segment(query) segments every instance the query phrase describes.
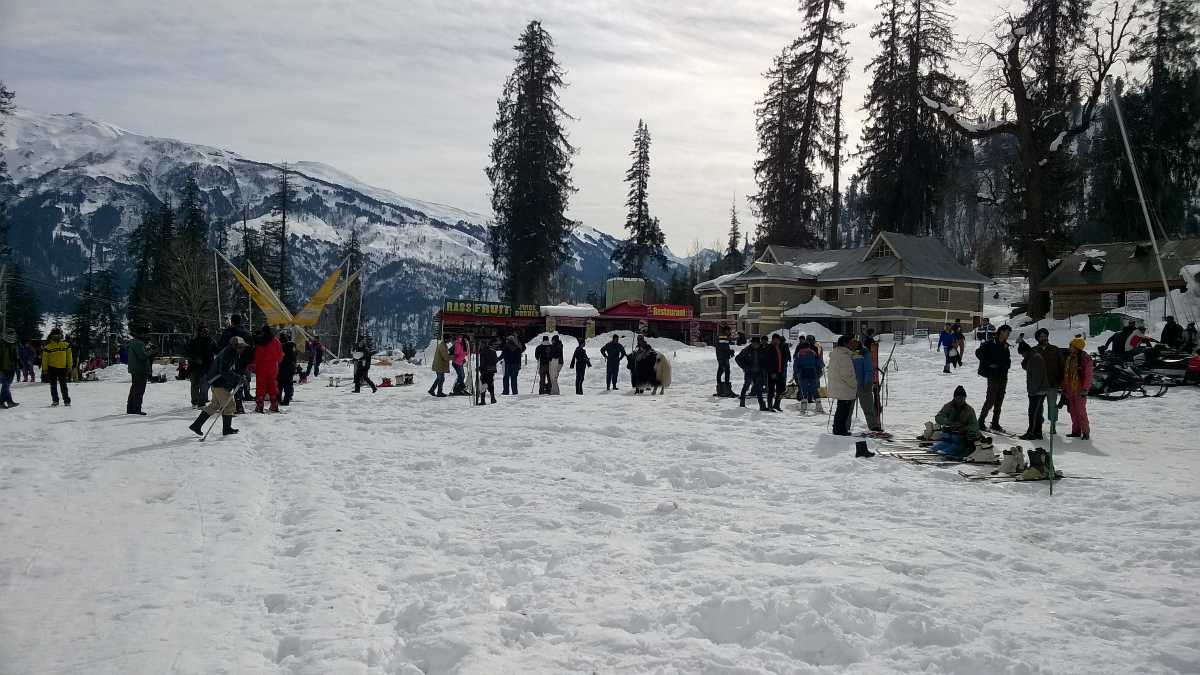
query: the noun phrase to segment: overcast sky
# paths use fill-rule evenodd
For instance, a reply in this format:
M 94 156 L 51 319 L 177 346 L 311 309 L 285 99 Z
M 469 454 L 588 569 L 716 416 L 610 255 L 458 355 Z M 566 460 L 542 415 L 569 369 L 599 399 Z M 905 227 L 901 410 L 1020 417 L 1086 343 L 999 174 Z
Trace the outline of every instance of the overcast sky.
M 206 0 L 186 3 L 175 0 L 0 0 L 0 79 L 17 92 L 17 105 L 44 112 L 78 112 L 142 133 L 223 147 L 261 161 L 321 160 L 375 185 L 409 196 L 488 213 L 489 186 L 484 175 L 497 96 L 512 65 L 512 45 L 528 20 L 538 17 L 553 37 L 570 86 L 561 93 L 564 107 L 577 120 L 568 123 L 570 138 L 580 149 L 572 176 L 579 190 L 571 202 L 570 216 L 621 237 L 628 153 L 638 118 L 645 118 L 652 136 L 651 212 L 660 218 L 670 246 L 682 255 L 696 238 L 706 245 L 725 237 L 730 203 L 735 200 L 745 228 L 753 223 L 744 196 L 754 191 L 752 165 L 757 152 L 753 111 L 772 57 L 803 28 L 794 0 L 600 1 L 432 0 Z M 857 144 L 866 65 L 877 47 L 867 33 L 876 19 L 875 0 L 846 0 L 846 19 L 858 26 L 848 34 L 853 62 L 845 96 L 851 146 Z M 954 9 L 961 38 L 985 36 L 1004 0 L 960 0 Z

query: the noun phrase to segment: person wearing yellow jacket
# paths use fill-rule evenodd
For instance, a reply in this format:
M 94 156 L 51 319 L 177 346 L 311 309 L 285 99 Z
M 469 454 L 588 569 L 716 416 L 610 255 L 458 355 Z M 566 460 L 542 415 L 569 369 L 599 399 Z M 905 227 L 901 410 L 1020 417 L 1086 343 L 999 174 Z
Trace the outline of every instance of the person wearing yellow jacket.
M 62 392 L 62 401 L 68 408 L 71 404 L 68 388 L 68 375 L 74 364 L 73 354 L 70 345 L 64 340 L 62 331 L 58 328 L 53 328 L 50 333 L 47 341 L 43 346 L 41 362 L 43 372 L 51 387 L 52 407 L 58 406 L 60 401 L 59 394 L 59 386 Z

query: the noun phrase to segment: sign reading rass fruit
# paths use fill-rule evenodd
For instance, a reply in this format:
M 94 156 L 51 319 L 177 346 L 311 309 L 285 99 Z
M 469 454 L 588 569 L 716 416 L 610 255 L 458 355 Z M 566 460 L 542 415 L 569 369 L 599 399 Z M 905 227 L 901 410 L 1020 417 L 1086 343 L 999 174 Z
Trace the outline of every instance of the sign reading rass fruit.
M 506 303 L 455 299 L 446 299 L 443 305 L 443 313 L 455 313 L 497 317 L 514 317 L 535 318 L 539 316 L 539 306 L 526 304 L 518 305 L 511 305 Z

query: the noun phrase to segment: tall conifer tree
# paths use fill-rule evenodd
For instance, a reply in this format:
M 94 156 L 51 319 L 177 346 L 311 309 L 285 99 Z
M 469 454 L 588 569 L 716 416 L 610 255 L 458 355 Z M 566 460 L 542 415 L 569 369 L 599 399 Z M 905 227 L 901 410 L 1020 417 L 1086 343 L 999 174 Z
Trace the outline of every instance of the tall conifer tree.
M 628 210 L 625 225 L 629 238 L 619 244 L 613 251 L 612 260 L 617 263 L 622 276 L 644 278 L 647 263 L 654 262 L 665 271 L 667 260 L 664 252 L 665 238 L 657 219 L 650 216 L 648 200 L 648 183 L 650 175 L 650 134 L 644 122 L 640 119 L 633 138 L 634 143 L 630 155 L 633 161 L 625 179 L 629 186 L 626 204 Z

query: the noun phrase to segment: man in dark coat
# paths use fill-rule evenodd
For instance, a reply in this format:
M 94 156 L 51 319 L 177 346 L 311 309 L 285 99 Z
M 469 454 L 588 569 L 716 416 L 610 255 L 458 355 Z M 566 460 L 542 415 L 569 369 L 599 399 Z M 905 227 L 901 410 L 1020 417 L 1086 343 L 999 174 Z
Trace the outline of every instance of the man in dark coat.
M 1011 366 L 1010 348 L 1007 341 L 1012 329 L 1006 324 L 999 328 L 992 339 L 986 341 L 976 351 L 976 356 L 979 360 L 978 374 L 987 379 L 987 390 L 985 401 L 978 417 L 980 430 L 987 430 L 986 420 L 988 413 L 992 411 L 992 429 L 1003 434 L 1005 429 L 999 425 L 999 419 L 1006 391 L 1008 372 Z
M 539 385 L 539 395 L 551 393 L 550 376 L 550 367 L 551 362 L 554 358 L 554 351 L 549 336 L 544 335 L 541 343 L 535 350 L 535 359 L 538 363 Z
M 776 333 L 772 336 L 763 354 L 760 355 L 760 367 L 764 370 L 767 383 L 767 407 L 769 411 L 781 412 L 781 403 L 786 387 L 786 378 L 791 360 L 790 350 L 780 334 Z
M 725 389 L 731 389 L 731 371 L 730 362 L 734 355 L 734 353 L 727 336 L 722 335 L 718 340 L 715 349 L 718 363 L 717 378 L 717 392 L 720 396 Z
M 1023 340 L 1018 343 L 1018 353 L 1022 358 L 1022 367 L 1026 372 L 1027 393 L 1029 401 L 1027 430 L 1019 437 L 1023 440 L 1043 440 L 1043 430 L 1044 406 L 1048 389 L 1048 368 L 1041 351 L 1031 347 Z
M 206 323 L 201 322 L 198 327 L 196 335 L 189 341 L 187 349 L 191 398 L 192 407 L 199 409 L 208 403 L 208 373 L 216 354 L 217 349 L 214 341 L 210 335 Z
M 223 331 L 215 346 L 219 352 L 229 345 L 233 337 L 239 337 L 247 346 L 237 353 L 238 357 L 238 376 L 244 375 L 253 358 L 253 348 L 250 334 L 243 326 L 243 320 L 240 314 L 234 314 L 230 316 L 228 325 Z M 252 397 L 248 387 L 248 379 L 242 379 L 238 387 L 235 391 L 235 408 L 236 414 L 244 414 L 244 409 L 243 401 Z
M 745 408 L 745 400 L 747 392 L 752 390 L 752 395 L 757 396 L 761 410 L 767 410 L 767 406 L 763 397 L 764 379 L 760 367 L 760 338 L 756 336 L 752 338 L 750 343 L 739 352 L 735 358 L 735 362 L 744 372 L 744 381 L 740 396 L 740 406 Z
M 1178 349 L 1183 345 L 1184 337 L 1184 328 L 1177 322 L 1173 316 L 1167 316 L 1166 323 L 1162 331 L 1160 342 L 1173 349 Z
M 143 415 L 147 414 L 142 410 L 143 399 L 147 383 L 152 373 L 154 349 L 145 343 L 140 330 L 133 336 L 129 343 L 129 355 L 128 370 L 131 376 L 131 385 L 128 396 L 126 414 L 135 415 Z
M 606 361 L 606 391 L 611 389 L 616 391 L 620 366 L 625 360 L 627 356 L 625 348 L 620 344 L 618 335 L 614 334 L 611 341 L 603 346 L 600 351 L 602 356 Z
M 590 367 L 591 363 L 585 349 L 585 338 L 579 338 L 577 346 L 573 353 L 570 365 L 576 372 L 575 386 L 577 395 L 583 395 L 583 384 L 586 368 Z
M 494 376 L 498 368 L 497 345 L 485 338 L 479 338 L 477 355 L 478 361 L 478 372 L 480 384 L 477 393 L 477 403 L 481 405 L 485 404 L 485 395 L 490 397 L 490 403 L 495 404 L 496 400 L 494 392 Z
M 279 363 L 277 378 L 281 406 L 289 406 L 294 393 L 294 381 L 297 364 L 297 347 L 290 333 L 286 331 L 280 333 L 282 351 L 283 355 Z
M 521 366 L 521 360 L 526 348 L 524 344 L 520 342 L 516 334 L 510 334 L 503 343 L 502 352 L 504 368 L 503 385 L 502 395 L 518 395 L 518 376 Z
M 222 435 L 236 434 L 239 430 L 232 428 L 233 410 L 233 392 L 243 381 L 243 370 L 240 364 L 243 353 L 248 350 L 248 342 L 235 335 L 230 338 L 227 346 L 221 350 L 215 358 L 208 375 L 212 395 L 209 404 L 188 428 L 198 435 L 203 435 L 203 425 L 211 415 L 221 415 L 223 423 Z

